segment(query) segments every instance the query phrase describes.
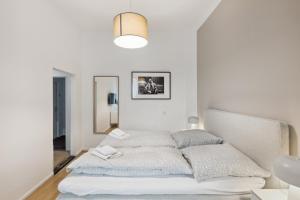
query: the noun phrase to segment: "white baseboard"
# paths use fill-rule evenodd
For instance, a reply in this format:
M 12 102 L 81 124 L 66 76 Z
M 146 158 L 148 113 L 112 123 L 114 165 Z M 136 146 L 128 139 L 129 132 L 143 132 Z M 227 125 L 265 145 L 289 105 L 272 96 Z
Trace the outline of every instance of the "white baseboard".
M 27 198 L 29 196 L 39 187 L 44 183 L 50 178 L 54 175 L 53 172 L 51 173 L 43 179 L 37 184 L 28 191 L 20 198 L 19 199 L 19 200 L 23 200 Z

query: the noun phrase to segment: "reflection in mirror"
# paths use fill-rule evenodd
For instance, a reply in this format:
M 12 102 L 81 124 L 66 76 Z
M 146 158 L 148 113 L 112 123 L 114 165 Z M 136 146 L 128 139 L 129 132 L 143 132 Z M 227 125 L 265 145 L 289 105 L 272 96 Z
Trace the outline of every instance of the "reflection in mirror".
M 94 133 L 108 133 L 115 128 L 119 127 L 119 77 L 115 76 L 95 76 L 94 79 Z

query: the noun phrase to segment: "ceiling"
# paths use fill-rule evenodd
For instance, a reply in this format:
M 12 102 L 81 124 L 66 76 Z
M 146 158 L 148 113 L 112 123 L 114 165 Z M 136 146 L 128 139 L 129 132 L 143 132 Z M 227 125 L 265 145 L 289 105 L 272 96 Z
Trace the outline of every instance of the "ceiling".
M 147 17 L 150 31 L 153 30 L 194 29 L 198 29 L 203 23 L 220 2 L 222 0 L 131 0 L 131 10 L 130 7 L 130 0 L 51 0 L 52 3 L 64 13 L 77 23 L 78 23 L 83 30 L 112 30 L 112 21 L 114 16 L 121 12 L 128 11 L 137 12 Z

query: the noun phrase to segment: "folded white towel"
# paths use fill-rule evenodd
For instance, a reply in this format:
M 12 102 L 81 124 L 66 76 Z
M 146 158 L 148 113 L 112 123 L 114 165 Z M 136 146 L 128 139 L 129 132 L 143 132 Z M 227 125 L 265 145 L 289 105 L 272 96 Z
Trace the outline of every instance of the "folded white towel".
M 106 160 L 111 157 L 109 156 L 105 156 L 101 154 L 95 150 L 91 152 L 91 154 L 96 156 L 104 160 Z
M 96 151 L 101 154 L 105 156 L 107 156 L 115 154 L 119 151 L 118 150 L 110 146 L 106 145 L 102 147 L 96 147 L 95 150 Z
M 111 136 L 117 139 L 124 139 L 129 137 L 131 135 L 127 133 L 118 128 L 113 130 L 108 134 Z
M 107 146 L 100 147 L 96 147 L 91 153 L 91 154 L 96 156 L 102 159 L 106 160 L 110 158 L 113 158 L 118 157 L 122 155 L 122 153 L 116 149 L 110 146 L 106 145 Z
M 113 155 L 105 156 L 96 151 L 92 151 L 91 154 L 100 158 L 104 160 L 115 158 L 119 157 L 123 155 L 121 152 L 119 152 Z

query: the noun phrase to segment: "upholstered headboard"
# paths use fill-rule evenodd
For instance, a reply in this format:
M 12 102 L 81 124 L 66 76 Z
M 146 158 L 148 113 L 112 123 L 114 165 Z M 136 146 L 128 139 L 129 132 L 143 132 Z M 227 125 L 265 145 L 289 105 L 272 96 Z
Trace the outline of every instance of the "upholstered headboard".
M 288 124 L 286 123 L 274 120 L 227 112 L 213 109 L 210 109 L 205 112 L 204 123 L 204 128 L 208 131 L 216 135 L 221 137 L 254 160 L 259 165 L 264 168 L 272 171 L 272 165 L 275 159 L 280 155 L 285 154 L 289 154 L 289 131 Z M 280 183 L 276 177 L 273 176 L 267 180 L 266 188 L 276 188 L 280 187 Z

